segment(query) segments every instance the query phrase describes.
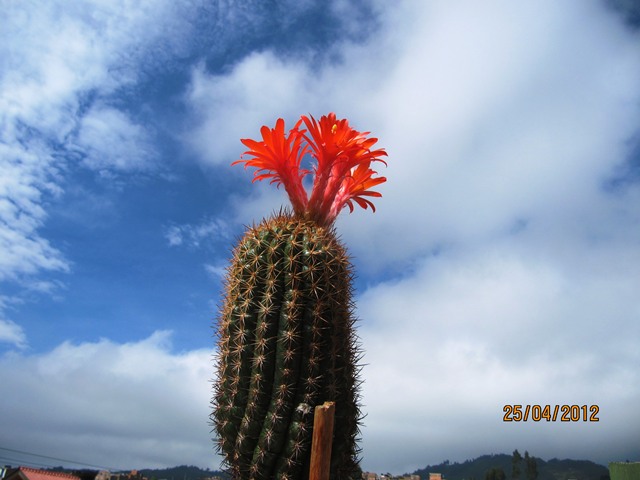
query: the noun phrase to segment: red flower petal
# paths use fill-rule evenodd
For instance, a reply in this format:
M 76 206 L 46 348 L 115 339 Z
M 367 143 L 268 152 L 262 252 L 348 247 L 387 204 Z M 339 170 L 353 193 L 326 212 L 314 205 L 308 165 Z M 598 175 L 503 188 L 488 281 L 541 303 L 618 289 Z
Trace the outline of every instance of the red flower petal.
M 301 159 L 307 153 L 308 147 L 302 144 L 303 140 L 302 132 L 298 130 L 301 122 L 297 122 L 286 137 L 284 129 L 284 120 L 279 118 L 274 129 L 263 126 L 261 132 L 263 140 L 241 139 L 242 143 L 250 149 L 242 154 L 254 157 L 249 159 L 241 158 L 231 164 L 244 163 L 244 167 L 255 167 L 253 182 L 271 178 L 270 183 L 274 183 L 278 186 L 283 185 L 289 196 L 295 212 L 299 214 L 304 214 L 307 204 L 307 195 L 302 185 L 302 179 L 310 172 L 300 168 Z
M 359 199 L 364 195 L 371 195 L 367 188 L 385 182 L 386 178 L 380 177 L 371 182 L 371 178 L 376 172 L 369 168 L 372 161 L 380 161 L 386 164 L 380 157 L 388 154 L 382 149 L 371 151 L 371 147 L 377 142 L 377 138 L 367 138 L 368 132 L 360 132 L 350 127 L 346 119 L 338 120 L 333 112 L 318 121 L 311 117 L 302 116 L 310 135 L 305 137 L 311 148 L 311 152 L 317 161 L 313 190 L 309 202 L 309 212 L 311 217 L 322 224 L 331 224 L 345 205 L 353 210 L 351 199 L 355 199 L 358 204 L 364 208 L 370 205 L 375 212 L 372 201 Z

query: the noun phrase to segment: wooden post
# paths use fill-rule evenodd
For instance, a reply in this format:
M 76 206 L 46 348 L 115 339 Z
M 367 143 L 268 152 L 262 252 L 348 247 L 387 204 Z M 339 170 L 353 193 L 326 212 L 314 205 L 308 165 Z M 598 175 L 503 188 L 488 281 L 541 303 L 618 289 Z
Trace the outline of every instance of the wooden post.
M 330 464 L 332 444 L 334 420 L 335 406 L 335 402 L 326 402 L 322 405 L 316 406 L 314 412 L 314 423 L 312 441 L 310 465 L 309 480 L 329 480 L 330 474 Z

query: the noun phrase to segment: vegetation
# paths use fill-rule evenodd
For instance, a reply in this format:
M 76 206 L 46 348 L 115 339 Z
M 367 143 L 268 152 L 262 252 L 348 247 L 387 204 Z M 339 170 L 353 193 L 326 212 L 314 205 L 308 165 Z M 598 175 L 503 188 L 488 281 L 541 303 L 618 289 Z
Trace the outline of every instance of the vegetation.
M 506 476 L 504 471 L 503 469 L 498 467 L 498 468 L 494 467 L 489 470 L 485 475 L 485 480 L 506 480 Z
M 525 461 L 526 475 L 526 480 L 536 480 L 538 476 L 537 463 L 535 458 L 529 456 L 528 452 L 525 452 L 524 463 Z
M 498 454 L 496 455 L 485 455 L 460 463 L 447 461 L 434 465 L 430 465 L 413 473 L 425 480 L 429 480 L 429 473 L 443 473 L 443 480 L 484 480 L 488 478 L 499 480 L 512 478 L 513 455 Z M 525 451 L 521 473 L 520 480 L 534 477 L 527 477 L 526 459 L 530 458 L 530 466 L 535 462 L 538 475 L 536 480 L 566 480 L 570 479 L 585 480 L 609 480 L 609 471 L 607 467 L 587 460 L 553 459 L 547 461 L 531 456 Z M 202 480 L 217 477 L 226 480 L 230 478 L 226 473 L 190 466 L 183 465 L 170 468 L 160 469 L 138 469 L 139 473 L 148 480 Z M 58 467 L 53 470 L 77 474 L 79 472 Z M 640 464 L 631 464 L 636 466 L 640 470 Z M 387 474 L 388 478 L 393 478 L 391 474 Z M 503 478 L 500 472 L 505 475 Z
M 214 477 L 219 477 L 225 479 L 229 478 L 227 474 L 220 471 L 214 471 L 193 466 L 184 465 L 175 467 L 160 469 L 142 469 L 138 472 L 145 478 L 152 480 L 201 480 Z
M 518 480 L 520 477 L 521 469 L 522 457 L 518 451 L 517 449 L 513 451 L 512 458 L 512 471 L 511 478 L 515 480 Z
M 570 479 L 587 480 L 608 480 L 609 474 L 607 467 L 586 460 L 552 459 L 547 461 L 531 456 L 526 451 L 524 457 L 519 462 L 516 455 L 516 463 L 520 467 L 515 472 L 520 475 L 520 480 L 566 480 Z M 444 480 L 500 480 L 504 478 L 519 478 L 513 476 L 514 470 L 514 455 L 500 454 L 484 455 L 477 458 L 460 463 L 446 461 L 437 465 L 431 465 L 413 472 L 423 479 L 429 479 L 429 473 L 442 473 Z M 511 475 L 504 474 L 509 471 Z

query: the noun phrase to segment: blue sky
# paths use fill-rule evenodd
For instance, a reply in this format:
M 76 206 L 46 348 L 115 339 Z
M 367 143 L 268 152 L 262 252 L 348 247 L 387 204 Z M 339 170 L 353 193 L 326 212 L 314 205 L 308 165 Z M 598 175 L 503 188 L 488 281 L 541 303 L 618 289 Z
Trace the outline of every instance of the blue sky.
M 360 130 L 371 131 L 390 155 L 376 212 L 342 213 L 336 226 L 354 258 L 360 335 L 365 353 L 363 469 L 401 473 L 445 460 L 460 461 L 487 453 L 508 453 L 517 448 L 543 458 L 585 458 L 600 462 L 640 457 L 638 447 L 640 384 L 640 299 L 640 46 L 639 13 L 633 2 L 384 1 L 84 1 L 12 2 L 4 6 L 0 46 L 0 385 L 5 393 L 0 400 L 0 447 L 121 469 L 191 464 L 217 469 L 208 421 L 214 348 L 213 328 L 228 254 L 245 227 L 287 203 L 283 191 L 250 182 L 250 174 L 230 165 L 245 149 L 238 139 L 258 137 L 260 125 L 335 112 Z M 598 404 L 599 423 L 503 423 L 504 404 Z M 36 460 L 0 449 L 0 464 Z

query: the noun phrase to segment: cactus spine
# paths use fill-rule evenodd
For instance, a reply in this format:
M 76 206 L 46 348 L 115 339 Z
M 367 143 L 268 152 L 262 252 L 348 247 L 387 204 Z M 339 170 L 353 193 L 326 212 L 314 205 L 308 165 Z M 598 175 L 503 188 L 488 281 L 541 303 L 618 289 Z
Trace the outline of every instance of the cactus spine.
M 370 152 L 371 139 L 349 127 L 346 120 L 339 121 L 331 114 L 321 118 L 320 123 L 303 116 L 286 138 L 283 120 L 278 120 L 275 129 L 262 128 L 263 142 L 243 139 L 254 159 L 239 161 L 259 169 L 254 179 L 272 178 L 272 182 L 283 183 L 292 201 L 294 212 L 280 212 L 248 230 L 235 249 L 226 282 L 226 294 L 219 321 L 218 369 L 212 418 L 218 437 L 218 444 L 235 479 L 308 479 L 314 406 L 333 400 L 336 404 L 331 463 L 331 479 L 359 478 L 357 437 L 359 432 L 358 363 L 360 356 L 353 327 L 352 270 L 346 251 L 336 237 L 332 222 L 343 205 L 352 208 L 351 200 L 365 207 L 374 205 L 361 196 L 380 196 L 367 188 L 386 179 L 373 177 L 370 163 L 386 153 L 382 150 Z M 300 181 L 308 172 L 300 169 L 300 160 L 307 153 L 312 153 L 318 162 L 311 202 L 323 168 L 333 168 L 350 158 L 355 165 L 345 165 L 342 180 L 348 184 L 338 206 L 326 201 L 322 207 L 311 208 Z M 329 147 L 348 154 L 327 159 L 327 143 L 318 146 L 318 139 L 324 135 L 334 140 Z M 302 120 L 308 126 L 311 138 L 298 128 Z M 336 180 L 325 174 L 325 189 Z M 326 199 L 317 193 L 319 205 Z M 343 184 L 331 187 L 337 193 Z

